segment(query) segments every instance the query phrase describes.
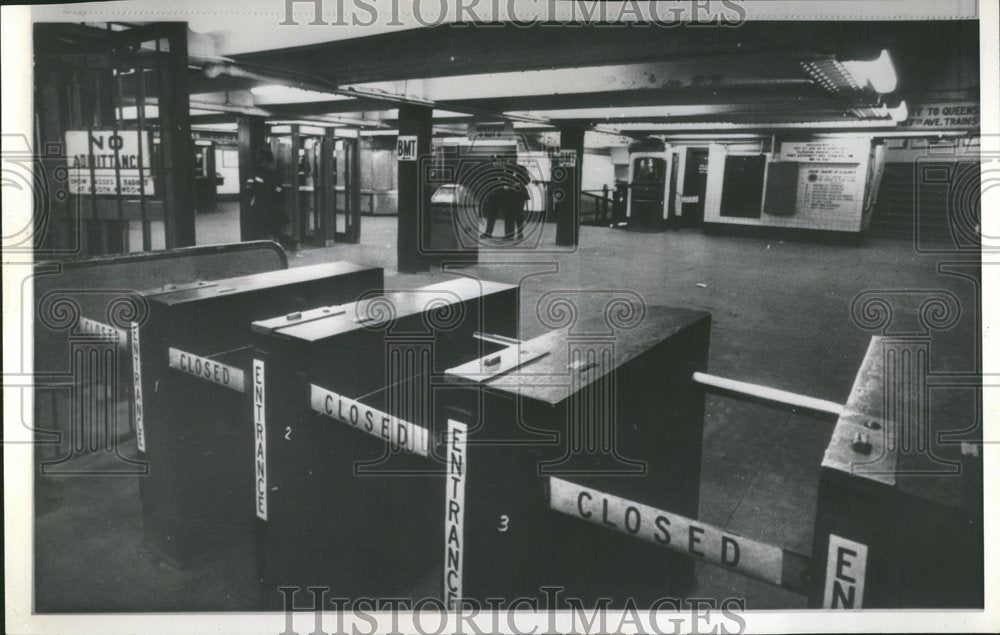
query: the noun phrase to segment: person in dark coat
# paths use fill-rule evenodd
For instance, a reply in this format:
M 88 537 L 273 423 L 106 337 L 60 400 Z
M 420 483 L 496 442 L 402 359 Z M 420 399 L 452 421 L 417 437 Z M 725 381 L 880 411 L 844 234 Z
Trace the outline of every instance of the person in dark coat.
M 494 156 L 490 165 L 486 182 L 481 189 L 483 193 L 483 197 L 480 203 L 481 213 L 486 221 L 486 227 L 480 238 L 492 238 L 496 221 L 504 211 L 504 182 L 502 177 L 507 165 Z
M 523 229 L 526 203 L 530 197 L 527 190 L 526 173 L 522 176 L 518 171 L 515 175 L 514 182 L 506 185 L 502 196 L 502 204 L 504 213 L 505 231 L 504 238 L 510 239 L 514 237 L 523 238 Z
M 297 240 L 285 232 L 286 226 L 291 222 L 284 205 L 284 193 L 273 153 L 269 148 L 260 148 L 255 156 L 255 176 L 247 182 L 251 195 L 250 208 L 256 221 L 268 236 L 280 243 L 285 250 L 294 251 L 298 246 Z

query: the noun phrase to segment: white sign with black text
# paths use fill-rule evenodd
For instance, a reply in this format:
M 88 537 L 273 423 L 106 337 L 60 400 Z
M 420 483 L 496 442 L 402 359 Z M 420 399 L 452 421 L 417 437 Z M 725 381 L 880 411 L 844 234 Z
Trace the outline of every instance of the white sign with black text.
M 397 137 L 397 161 L 417 161 L 417 153 L 418 137 L 415 135 L 401 135 Z
M 428 446 L 429 434 L 427 429 L 423 427 L 370 407 L 357 401 L 315 385 L 311 385 L 311 407 L 316 412 L 352 426 L 369 434 L 387 440 L 394 447 L 423 456 L 428 456 Z
M 781 548 L 755 541 L 704 523 L 550 476 L 550 509 L 660 546 L 666 549 L 682 553 L 781 586 L 784 554 Z
M 457 608 L 462 598 L 465 493 L 465 486 L 467 466 L 466 457 L 467 425 L 449 418 L 446 443 L 447 453 L 446 506 L 444 569 L 444 589 L 445 605 L 449 610 Z
M 831 533 L 829 541 L 823 604 L 823 609 L 862 609 L 867 559 L 867 546 L 835 535 Z
M 69 190 L 71 194 L 81 194 L 147 196 L 155 194 L 150 159 L 150 138 L 147 132 L 132 130 L 70 130 L 65 133 Z
M 121 329 L 101 322 L 84 317 L 80 317 L 77 324 L 77 332 L 81 334 L 95 335 L 109 339 L 114 342 L 120 347 L 125 347 L 128 342 L 127 333 Z
M 240 392 L 245 392 L 245 380 L 243 370 L 235 367 L 229 366 L 208 358 L 202 357 L 171 347 L 168 356 L 168 367 Z
M 133 373 L 134 403 L 134 419 L 136 434 L 137 447 L 140 452 L 146 452 L 143 419 L 143 403 L 141 369 L 141 356 L 139 332 L 139 326 L 137 322 L 131 322 L 131 346 Z
M 266 448 L 265 385 L 264 379 L 265 367 L 263 360 L 254 359 L 253 366 L 253 396 L 255 441 L 254 446 L 255 478 L 255 488 L 256 514 L 258 518 L 267 521 L 267 479 Z

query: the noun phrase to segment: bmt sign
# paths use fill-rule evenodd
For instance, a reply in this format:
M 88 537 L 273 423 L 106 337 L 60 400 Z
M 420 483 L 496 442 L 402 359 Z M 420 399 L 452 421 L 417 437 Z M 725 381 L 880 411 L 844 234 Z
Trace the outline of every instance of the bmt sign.
M 402 161 L 417 161 L 417 141 L 418 137 L 415 135 L 401 135 L 397 137 L 397 160 Z

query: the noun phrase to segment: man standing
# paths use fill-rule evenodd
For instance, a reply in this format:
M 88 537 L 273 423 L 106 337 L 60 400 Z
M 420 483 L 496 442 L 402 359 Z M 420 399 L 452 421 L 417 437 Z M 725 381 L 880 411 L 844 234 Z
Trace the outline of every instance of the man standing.
M 496 221 L 503 209 L 504 203 L 504 184 L 503 174 L 507 166 L 494 155 L 486 173 L 486 181 L 481 189 L 482 195 L 480 202 L 480 210 L 486 221 L 486 227 L 480 238 L 492 238 L 492 236 Z
M 250 206 L 255 220 L 268 236 L 277 241 L 287 251 L 295 251 L 298 246 L 297 241 L 285 232 L 285 228 L 291 221 L 284 207 L 283 193 L 273 153 L 270 149 L 265 147 L 258 150 L 255 159 L 255 176 L 247 182 L 252 196 Z
M 512 168 L 512 182 L 505 185 L 502 198 L 505 222 L 505 238 L 510 239 L 515 236 L 519 239 L 523 238 L 523 232 L 525 205 L 530 197 L 526 186 L 530 180 L 526 170 L 522 166 L 515 164 Z

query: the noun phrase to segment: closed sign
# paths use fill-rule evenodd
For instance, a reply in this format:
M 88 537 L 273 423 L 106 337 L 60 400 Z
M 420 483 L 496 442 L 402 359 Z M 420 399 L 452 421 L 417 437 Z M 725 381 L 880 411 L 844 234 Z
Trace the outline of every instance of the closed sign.
M 751 540 L 707 524 L 550 476 L 550 508 L 554 510 L 654 544 L 666 549 L 704 560 L 777 585 L 782 584 L 783 552 L 781 548 Z
M 169 351 L 168 367 L 189 374 L 204 380 L 212 382 L 239 392 L 245 392 L 245 380 L 243 370 L 217 362 L 208 358 L 202 357 L 171 347 Z
M 426 428 L 412 423 L 370 407 L 357 401 L 311 384 L 311 407 L 316 412 L 344 423 L 390 442 L 394 447 L 423 456 L 428 456 L 428 444 L 429 434 Z
M 107 324 L 86 318 L 87 317 L 80 317 L 77 326 L 78 333 L 98 336 L 109 339 L 117 343 L 119 347 L 125 347 L 128 341 L 127 334 L 122 330 Z

